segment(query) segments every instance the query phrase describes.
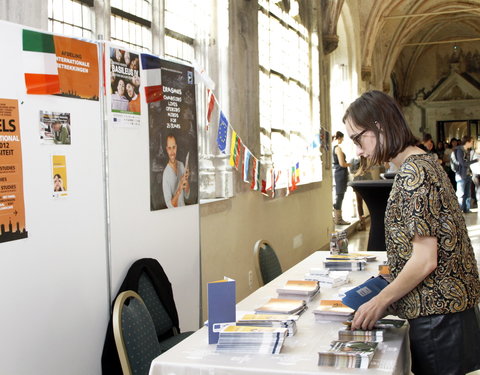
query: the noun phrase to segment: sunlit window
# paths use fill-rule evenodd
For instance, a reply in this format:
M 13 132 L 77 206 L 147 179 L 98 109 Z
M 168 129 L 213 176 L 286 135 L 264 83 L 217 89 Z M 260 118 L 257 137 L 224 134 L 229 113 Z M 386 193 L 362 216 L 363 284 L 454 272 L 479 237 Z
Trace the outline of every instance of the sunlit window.
M 306 183 L 321 180 L 321 167 L 318 148 L 315 144 L 320 129 L 319 110 L 318 38 L 299 23 L 291 13 L 282 7 L 282 3 L 277 1 L 260 0 L 258 17 L 259 31 L 259 57 L 261 149 L 262 157 L 265 163 L 270 164 L 277 170 L 289 170 L 298 163 L 303 175 L 299 183 Z M 288 176 L 284 175 L 279 182 L 280 187 L 286 187 Z M 290 9 L 294 6 L 298 2 L 291 0 Z
M 198 16 L 200 9 L 201 2 L 193 0 L 165 0 L 165 11 L 164 15 L 165 19 L 165 56 L 189 62 L 193 62 L 195 58 L 195 51 L 194 44 L 197 32 L 199 26 L 198 22 L 201 21 Z
M 146 51 L 150 52 L 152 49 L 152 34 L 151 30 L 152 16 L 152 7 L 151 0 L 111 0 L 111 40 L 120 45 L 137 50 Z
M 52 32 L 76 37 L 92 39 L 93 35 L 93 23 L 92 21 L 93 13 L 92 9 L 93 5 L 93 0 L 49 0 L 48 5 L 48 30 Z

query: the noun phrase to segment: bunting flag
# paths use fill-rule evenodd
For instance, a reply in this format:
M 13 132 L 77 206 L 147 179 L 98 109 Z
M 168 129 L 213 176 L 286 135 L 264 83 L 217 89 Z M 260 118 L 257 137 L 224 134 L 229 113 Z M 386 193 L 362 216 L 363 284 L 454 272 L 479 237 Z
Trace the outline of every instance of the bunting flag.
M 296 189 L 297 185 L 300 181 L 300 173 L 299 162 L 296 162 L 292 167 L 281 170 L 270 168 L 266 171 L 260 167 L 264 167 L 261 163 L 243 143 L 237 132 L 231 126 L 225 115 L 219 106 L 217 99 L 212 91 L 208 88 L 207 93 L 207 123 L 207 131 L 209 124 L 216 121 L 214 117 L 218 112 L 218 122 L 217 145 L 220 151 L 225 154 L 227 153 L 227 142 L 230 142 L 229 155 L 229 165 L 239 171 L 241 170 L 243 181 L 250 184 L 250 190 L 260 191 L 264 195 L 273 198 L 275 197 L 278 184 L 280 180 L 287 185 L 286 196 L 292 191 Z M 312 144 L 313 147 L 318 147 L 318 133 L 317 138 Z M 264 180 L 260 178 L 261 174 L 265 174 Z
M 147 103 L 157 102 L 163 100 L 163 90 L 161 82 L 161 77 L 160 58 L 152 55 L 142 53 L 141 56 L 142 67 L 146 76 L 145 95 Z
M 282 171 L 280 170 L 278 170 L 272 169 L 272 188 L 271 186 L 272 192 L 272 198 L 274 198 L 276 193 L 276 186 L 278 182 Z
M 297 162 L 295 168 L 295 178 L 296 184 L 300 183 L 300 173 L 299 162 Z
M 296 190 L 296 168 L 297 167 L 293 166 L 291 168 L 291 173 L 289 173 L 289 177 L 290 183 L 289 190 L 292 191 Z
M 228 128 L 229 126 L 227 118 L 225 116 L 221 110 L 220 114 L 217 137 L 217 144 L 220 151 L 225 154 L 226 152 L 226 145 L 228 132 Z
M 235 153 L 237 145 L 237 134 L 235 130 L 232 130 L 231 142 L 230 149 L 230 155 L 229 164 L 230 166 L 234 166 L 235 164 Z
M 253 162 L 252 173 L 252 177 L 251 190 L 255 190 L 255 191 L 259 190 L 260 170 L 260 162 L 256 157 L 252 155 Z
M 267 190 L 266 188 L 266 184 L 267 184 L 265 180 L 262 179 L 261 184 L 261 193 L 266 196 L 268 196 Z
M 266 180 L 262 180 L 262 189 L 265 190 L 261 192 L 268 196 L 271 195 L 272 190 L 273 178 L 272 179 L 273 173 L 273 168 L 268 168 L 266 172 L 265 179 Z M 263 182 L 265 181 L 265 187 L 263 183 Z
M 211 90 L 207 90 L 208 96 L 208 100 L 207 117 L 207 121 L 208 123 L 211 121 L 211 117 L 215 104 L 215 97 L 212 91 Z
M 243 178 L 244 182 L 249 183 L 249 178 L 250 164 L 252 153 L 245 147 L 243 163 Z
M 240 166 L 241 166 L 240 162 L 242 159 L 242 154 L 244 153 L 245 147 L 239 136 L 237 134 L 237 143 L 235 159 L 234 160 L 236 169 L 239 170 Z
M 231 143 L 230 154 L 230 158 L 229 162 L 230 166 L 234 167 L 238 170 L 241 153 L 243 145 L 243 144 L 240 138 L 237 133 L 233 130 L 232 134 Z
M 215 89 L 215 83 L 210 77 L 204 69 L 195 61 L 193 61 L 192 64 L 194 68 L 195 78 L 195 82 L 200 82 L 200 81 L 204 83 L 207 89 L 211 90 Z

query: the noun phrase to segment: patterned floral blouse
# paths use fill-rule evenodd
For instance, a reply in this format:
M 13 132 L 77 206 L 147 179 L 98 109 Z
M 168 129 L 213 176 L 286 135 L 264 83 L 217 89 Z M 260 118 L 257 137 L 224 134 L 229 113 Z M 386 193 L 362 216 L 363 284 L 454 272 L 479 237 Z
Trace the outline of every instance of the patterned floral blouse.
M 388 261 L 393 278 L 397 276 L 411 256 L 413 247 L 412 240 L 415 235 L 437 237 L 438 255 L 437 268 L 416 287 L 396 303 L 397 314 L 403 318 L 412 319 L 421 316 L 458 312 L 473 307 L 478 301 L 480 293 L 480 284 L 476 260 L 466 227 L 465 221 L 452 186 L 445 172 L 433 156 L 426 154 L 410 155 L 398 170 L 388 201 L 385 219 L 385 230 Z

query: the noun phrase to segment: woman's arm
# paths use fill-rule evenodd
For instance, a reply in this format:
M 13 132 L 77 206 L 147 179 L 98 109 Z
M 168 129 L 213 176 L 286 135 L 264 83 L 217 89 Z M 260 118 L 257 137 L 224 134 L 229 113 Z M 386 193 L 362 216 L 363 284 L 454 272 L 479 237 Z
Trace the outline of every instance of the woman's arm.
M 352 325 L 352 329 L 372 329 L 377 320 L 384 316 L 386 310 L 390 305 L 398 300 L 408 293 L 427 277 L 437 266 L 437 237 L 421 237 L 416 235 L 412 241 L 413 249 L 411 258 L 406 263 L 404 267 L 395 280 L 391 283 L 376 296 L 361 306 L 355 313 Z

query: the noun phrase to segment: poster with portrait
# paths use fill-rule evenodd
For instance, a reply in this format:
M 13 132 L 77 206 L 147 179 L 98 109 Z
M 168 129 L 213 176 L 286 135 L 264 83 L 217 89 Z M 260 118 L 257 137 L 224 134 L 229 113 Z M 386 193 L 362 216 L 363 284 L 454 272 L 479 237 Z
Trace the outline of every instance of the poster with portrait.
M 193 68 L 182 64 L 161 59 L 156 57 L 160 71 L 163 90 L 163 99 L 148 104 L 149 116 L 150 175 L 150 202 L 152 211 L 162 209 L 179 207 L 198 203 L 198 163 L 196 109 L 194 74 Z
M 46 111 L 40 111 L 39 134 L 41 144 L 54 145 L 71 145 L 71 130 L 70 113 L 61 113 Z
M 68 185 L 67 174 L 66 155 L 52 155 L 52 193 L 53 197 L 57 198 L 64 197 L 68 196 Z
M 140 98 L 141 92 L 139 55 L 123 49 L 110 47 L 110 62 L 111 70 L 110 81 L 111 91 L 110 102 L 113 123 L 115 126 L 130 127 L 136 128 L 140 126 L 141 102 Z
M 0 242 L 4 242 L 16 240 L 29 237 L 26 226 L 23 185 L 23 176 L 22 153 L 20 127 L 18 111 L 18 101 L 9 99 L 0 99 Z

